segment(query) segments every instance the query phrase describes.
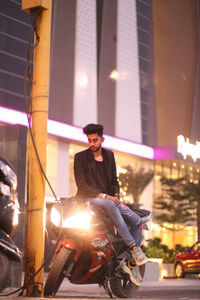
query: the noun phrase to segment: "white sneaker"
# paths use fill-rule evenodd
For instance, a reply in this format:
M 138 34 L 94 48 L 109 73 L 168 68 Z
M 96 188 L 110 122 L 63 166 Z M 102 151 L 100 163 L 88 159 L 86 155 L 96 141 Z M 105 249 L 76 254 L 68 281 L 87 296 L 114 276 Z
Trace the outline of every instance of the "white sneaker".
M 139 246 L 135 246 L 131 249 L 130 250 L 131 254 L 135 261 L 135 263 L 137 266 L 141 266 L 147 263 L 148 261 L 148 259 L 142 251 L 140 247 Z
M 141 276 L 139 267 L 137 266 L 133 267 L 130 269 L 127 265 L 124 259 L 120 262 L 120 265 L 122 269 L 124 272 L 125 273 L 129 275 L 130 281 L 134 284 L 138 286 L 140 286 L 144 283 L 141 282 L 143 281 Z

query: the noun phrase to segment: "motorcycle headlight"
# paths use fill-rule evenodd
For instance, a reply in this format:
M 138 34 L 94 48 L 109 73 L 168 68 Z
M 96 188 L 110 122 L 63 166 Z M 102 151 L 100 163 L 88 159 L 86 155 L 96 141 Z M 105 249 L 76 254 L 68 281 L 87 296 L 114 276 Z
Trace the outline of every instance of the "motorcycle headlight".
M 6 161 L 0 159 L 0 169 L 4 176 L 5 176 L 6 182 L 7 180 L 9 184 L 10 184 L 13 189 L 16 189 L 17 187 L 17 177 L 15 173 L 12 169 L 6 162 Z
M 90 213 L 86 211 L 81 211 L 77 212 L 72 216 L 66 218 L 62 220 L 62 227 L 64 228 L 89 229 L 90 225 L 90 221 L 91 217 L 92 217 Z M 51 219 L 52 223 L 58 227 L 60 225 L 61 219 L 61 213 L 54 207 L 52 207 L 51 212 Z

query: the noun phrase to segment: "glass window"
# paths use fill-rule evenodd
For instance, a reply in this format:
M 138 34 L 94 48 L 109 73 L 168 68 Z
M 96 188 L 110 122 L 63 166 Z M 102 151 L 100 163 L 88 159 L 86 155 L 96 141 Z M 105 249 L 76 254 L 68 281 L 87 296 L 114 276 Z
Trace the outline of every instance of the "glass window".
M 145 3 L 142 1 L 137 0 L 137 12 L 146 17 L 149 18 L 151 17 L 151 5 L 150 7 L 149 3 Z

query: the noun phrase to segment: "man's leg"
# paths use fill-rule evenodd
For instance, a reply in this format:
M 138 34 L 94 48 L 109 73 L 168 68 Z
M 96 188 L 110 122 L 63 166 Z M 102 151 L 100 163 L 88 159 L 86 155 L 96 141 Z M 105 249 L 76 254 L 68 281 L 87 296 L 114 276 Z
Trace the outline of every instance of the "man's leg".
M 120 212 L 118 205 L 114 202 L 107 199 L 97 198 L 90 198 L 92 199 L 88 199 L 90 203 L 104 210 L 110 218 L 113 223 L 116 227 L 118 231 L 119 234 L 127 246 L 129 246 L 131 255 L 134 259 L 134 263 L 140 265 L 141 265 L 147 262 L 147 258 L 146 257 L 141 250 L 139 246 L 136 246 L 136 242 L 135 242 L 134 238 L 129 231 L 127 226 Z M 127 265 L 125 261 L 124 260 L 121 262 L 121 266 L 122 270 L 130 276 L 130 280 L 135 284 L 139 286 L 142 284 L 142 279 L 140 273 L 139 267 L 134 265 L 133 264 L 132 271 Z M 140 217 L 136 215 L 134 221 L 134 223 L 132 219 L 133 224 L 140 222 Z M 138 248 L 140 251 L 139 255 L 135 253 L 136 249 L 138 253 Z M 143 263 L 141 259 L 141 258 L 141 254 L 143 254 Z M 135 247 L 130 247 L 130 246 L 134 246 Z M 138 227 L 138 225 L 135 226 Z
M 138 228 L 141 224 L 142 222 L 140 216 L 139 216 L 127 206 L 125 204 L 121 203 L 118 206 L 119 210 L 125 221 L 131 228 Z
M 130 232 L 136 242 L 136 244 L 139 243 L 133 247 L 132 247 L 131 251 L 132 255 L 135 260 L 136 265 L 140 266 L 141 265 L 142 265 L 149 261 L 148 260 L 144 253 L 142 251 L 139 245 L 141 241 L 140 238 L 141 238 L 139 232 L 141 223 L 142 225 L 142 221 L 140 217 L 126 205 L 122 203 L 121 202 L 118 206 L 119 210 L 125 221 L 130 227 Z M 139 240 L 138 238 L 139 236 Z
M 140 244 L 141 240 L 141 234 L 138 234 L 140 230 L 139 229 L 142 222 L 141 218 L 133 211 L 127 206 L 125 204 L 121 203 L 118 206 L 120 212 L 124 220 L 129 227 L 129 230 L 131 234 L 136 242 L 136 244 Z
M 147 262 L 147 259 L 139 247 L 138 245 L 137 247 L 133 237 L 130 233 L 126 224 L 119 210 L 119 209 L 118 205 L 114 202 L 107 199 L 97 198 L 90 198 L 92 199 L 88 199 L 90 203 L 104 210 L 110 218 L 113 223 L 116 227 L 118 231 L 119 234 L 127 246 L 129 246 L 130 250 L 130 252 L 133 258 L 135 263 L 140 262 L 137 264 L 141 265 L 145 263 Z M 140 273 L 139 267 L 135 266 L 132 267 L 132 270 L 127 266 L 125 261 L 121 261 L 121 266 L 122 270 L 130 276 L 130 280 L 135 284 L 139 286 L 142 284 L 142 279 Z M 136 248 L 138 251 L 138 247 L 140 250 L 140 254 L 142 253 L 145 258 L 145 261 L 143 257 L 143 263 L 138 254 L 135 254 Z M 140 219 L 137 215 L 136 218 L 134 222 L 134 224 L 141 220 Z M 130 247 L 130 246 L 135 245 L 134 247 Z M 137 261 L 138 256 L 139 260 Z
M 127 246 L 129 246 L 136 243 L 134 239 L 130 233 L 126 224 L 122 216 L 116 203 L 112 201 L 107 199 L 97 198 L 92 198 L 88 200 L 91 202 L 89 203 L 93 204 L 102 209 L 106 212 L 117 229 L 119 234 Z

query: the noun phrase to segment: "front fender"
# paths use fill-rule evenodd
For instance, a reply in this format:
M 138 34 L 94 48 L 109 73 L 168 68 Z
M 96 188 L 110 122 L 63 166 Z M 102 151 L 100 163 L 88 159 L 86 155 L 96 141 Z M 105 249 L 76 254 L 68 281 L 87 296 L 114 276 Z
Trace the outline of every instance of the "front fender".
M 62 247 L 64 247 L 73 251 L 75 251 L 74 261 L 77 261 L 80 256 L 80 255 L 82 251 L 81 247 L 73 240 L 71 239 L 66 239 L 64 238 L 60 240 L 56 249 L 56 253 L 58 253 Z

